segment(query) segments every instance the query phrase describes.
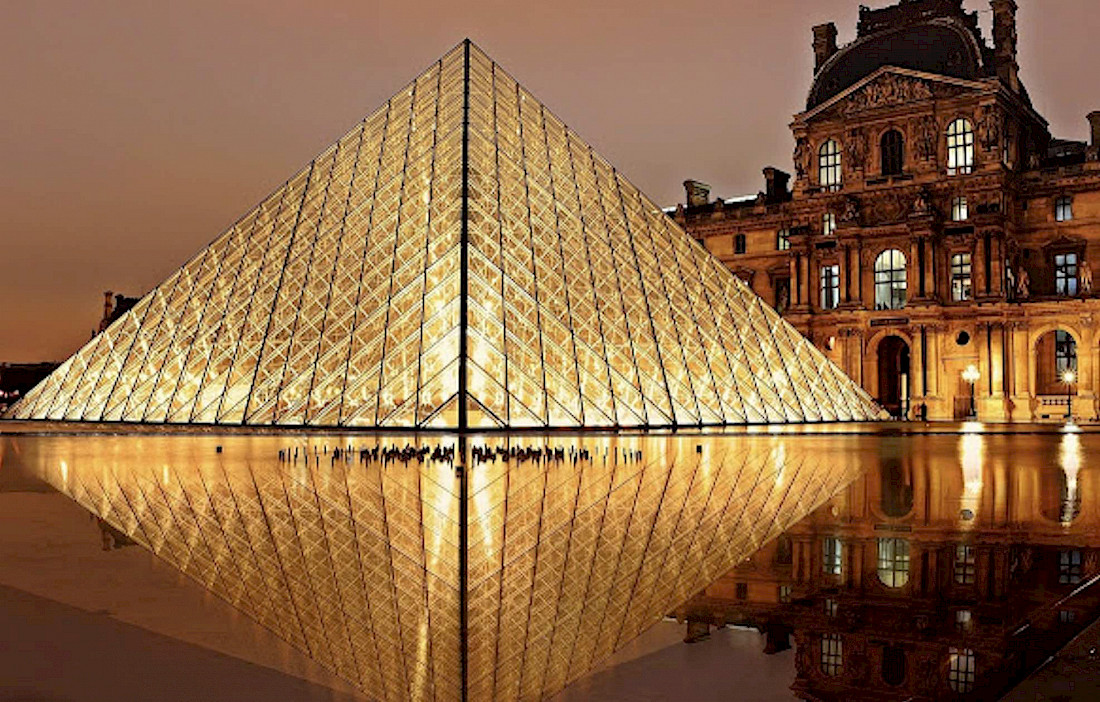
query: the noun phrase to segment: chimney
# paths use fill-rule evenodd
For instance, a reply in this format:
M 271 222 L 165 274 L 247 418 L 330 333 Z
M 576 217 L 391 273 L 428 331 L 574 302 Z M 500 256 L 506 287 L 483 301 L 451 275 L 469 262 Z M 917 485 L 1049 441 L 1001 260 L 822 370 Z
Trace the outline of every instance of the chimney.
M 1018 7 L 1015 0 L 991 0 L 993 15 L 994 61 L 998 77 L 1014 91 L 1018 93 L 1020 89 L 1018 77 L 1019 66 L 1017 60 L 1017 28 L 1016 15 Z
M 709 203 L 710 191 L 710 185 L 699 181 L 691 180 L 685 180 L 684 185 L 686 196 L 686 203 L 688 207 L 695 207 L 705 205 Z
M 837 41 L 838 32 L 835 24 L 831 22 L 830 23 L 819 25 L 813 27 L 813 46 L 815 57 L 815 73 L 820 70 L 824 63 L 836 53 L 838 48 Z
M 769 204 L 784 202 L 790 199 L 788 188 L 788 184 L 790 179 L 790 174 L 769 166 L 763 169 L 763 173 L 766 181 L 765 201 Z
M 1100 111 L 1095 111 L 1087 115 L 1091 129 L 1091 146 L 1094 148 L 1100 148 Z

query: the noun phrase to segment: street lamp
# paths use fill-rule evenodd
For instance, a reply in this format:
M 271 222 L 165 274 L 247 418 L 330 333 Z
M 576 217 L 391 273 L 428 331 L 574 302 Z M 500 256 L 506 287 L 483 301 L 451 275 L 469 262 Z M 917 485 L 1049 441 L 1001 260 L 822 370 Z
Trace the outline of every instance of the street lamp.
M 1063 372 L 1062 379 L 1066 386 L 1067 407 L 1066 420 L 1068 421 L 1072 420 L 1072 386 L 1076 380 L 1075 372 L 1071 369 L 1068 369 Z
M 962 373 L 962 377 L 970 386 L 970 411 L 969 418 L 977 418 L 975 399 L 975 386 L 980 377 L 980 373 L 975 365 L 969 365 Z

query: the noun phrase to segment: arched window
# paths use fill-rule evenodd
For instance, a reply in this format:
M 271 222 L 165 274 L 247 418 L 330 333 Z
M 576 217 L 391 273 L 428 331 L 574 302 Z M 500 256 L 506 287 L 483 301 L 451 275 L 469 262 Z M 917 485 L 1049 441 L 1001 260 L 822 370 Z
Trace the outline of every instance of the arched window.
M 883 680 L 889 685 L 895 687 L 901 685 L 905 681 L 907 664 L 905 651 L 899 646 L 884 646 L 883 653 L 881 671 Z
M 839 145 L 834 139 L 829 139 L 819 148 L 819 183 L 822 188 L 829 190 L 839 190 L 842 185 L 842 157 Z
M 875 309 L 882 310 L 895 310 L 905 308 L 907 295 L 907 282 L 906 259 L 903 253 L 896 249 L 890 249 L 879 255 L 874 265 L 875 287 Z
M 962 118 L 954 120 L 948 127 L 947 134 L 948 164 L 948 175 L 957 175 L 971 173 L 974 165 L 975 149 L 975 137 L 972 126 L 969 120 Z
M 910 555 L 910 547 L 909 542 L 903 539 L 889 538 L 879 538 L 878 543 L 878 564 L 877 573 L 881 582 L 889 588 L 902 588 L 909 581 Z
M 882 175 L 899 175 L 903 173 L 905 160 L 904 138 L 898 130 L 890 130 L 885 133 L 881 140 L 881 159 Z

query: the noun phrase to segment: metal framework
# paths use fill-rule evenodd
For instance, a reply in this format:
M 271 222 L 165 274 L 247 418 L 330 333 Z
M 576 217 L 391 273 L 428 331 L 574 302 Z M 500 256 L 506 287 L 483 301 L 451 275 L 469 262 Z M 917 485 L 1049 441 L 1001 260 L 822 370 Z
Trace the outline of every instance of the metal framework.
M 469 42 L 463 42 L 317 158 L 88 344 L 13 409 L 16 418 L 184 424 L 423 428 L 652 427 L 865 420 L 881 416 L 872 399 L 519 84 Z

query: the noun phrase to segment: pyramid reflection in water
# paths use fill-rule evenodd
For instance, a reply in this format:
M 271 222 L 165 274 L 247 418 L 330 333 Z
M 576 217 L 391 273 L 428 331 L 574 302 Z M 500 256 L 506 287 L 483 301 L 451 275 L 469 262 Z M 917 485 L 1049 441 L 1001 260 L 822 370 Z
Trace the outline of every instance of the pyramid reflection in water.
M 515 461 L 472 464 L 461 480 L 448 462 L 362 462 L 358 453 L 334 461 L 330 448 L 353 442 L 355 446 L 417 443 L 412 437 L 300 437 L 294 440 L 303 455 L 327 444 L 318 461 L 280 462 L 276 456 L 286 437 L 105 436 L 8 438 L 7 467 L 15 460 L 304 652 L 380 700 L 535 700 L 560 690 L 833 495 L 856 476 L 860 459 L 845 436 L 605 437 L 555 435 L 545 444 L 588 448 L 595 460 L 532 463 Z M 507 446 L 508 437 L 468 438 L 472 445 Z M 641 460 L 615 459 L 624 450 L 641 452 Z M 523 437 L 523 446 L 543 445 L 543 438 Z M 464 493 L 469 516 L 461 520 Z
M 859 387 L 521 86 L 469 42 L 463 42 L 312 162 L 71 358 L 14 408 L 16 418 L 150 423 L 404 427 L 652 427 L 878 419 L 880 411 Z

